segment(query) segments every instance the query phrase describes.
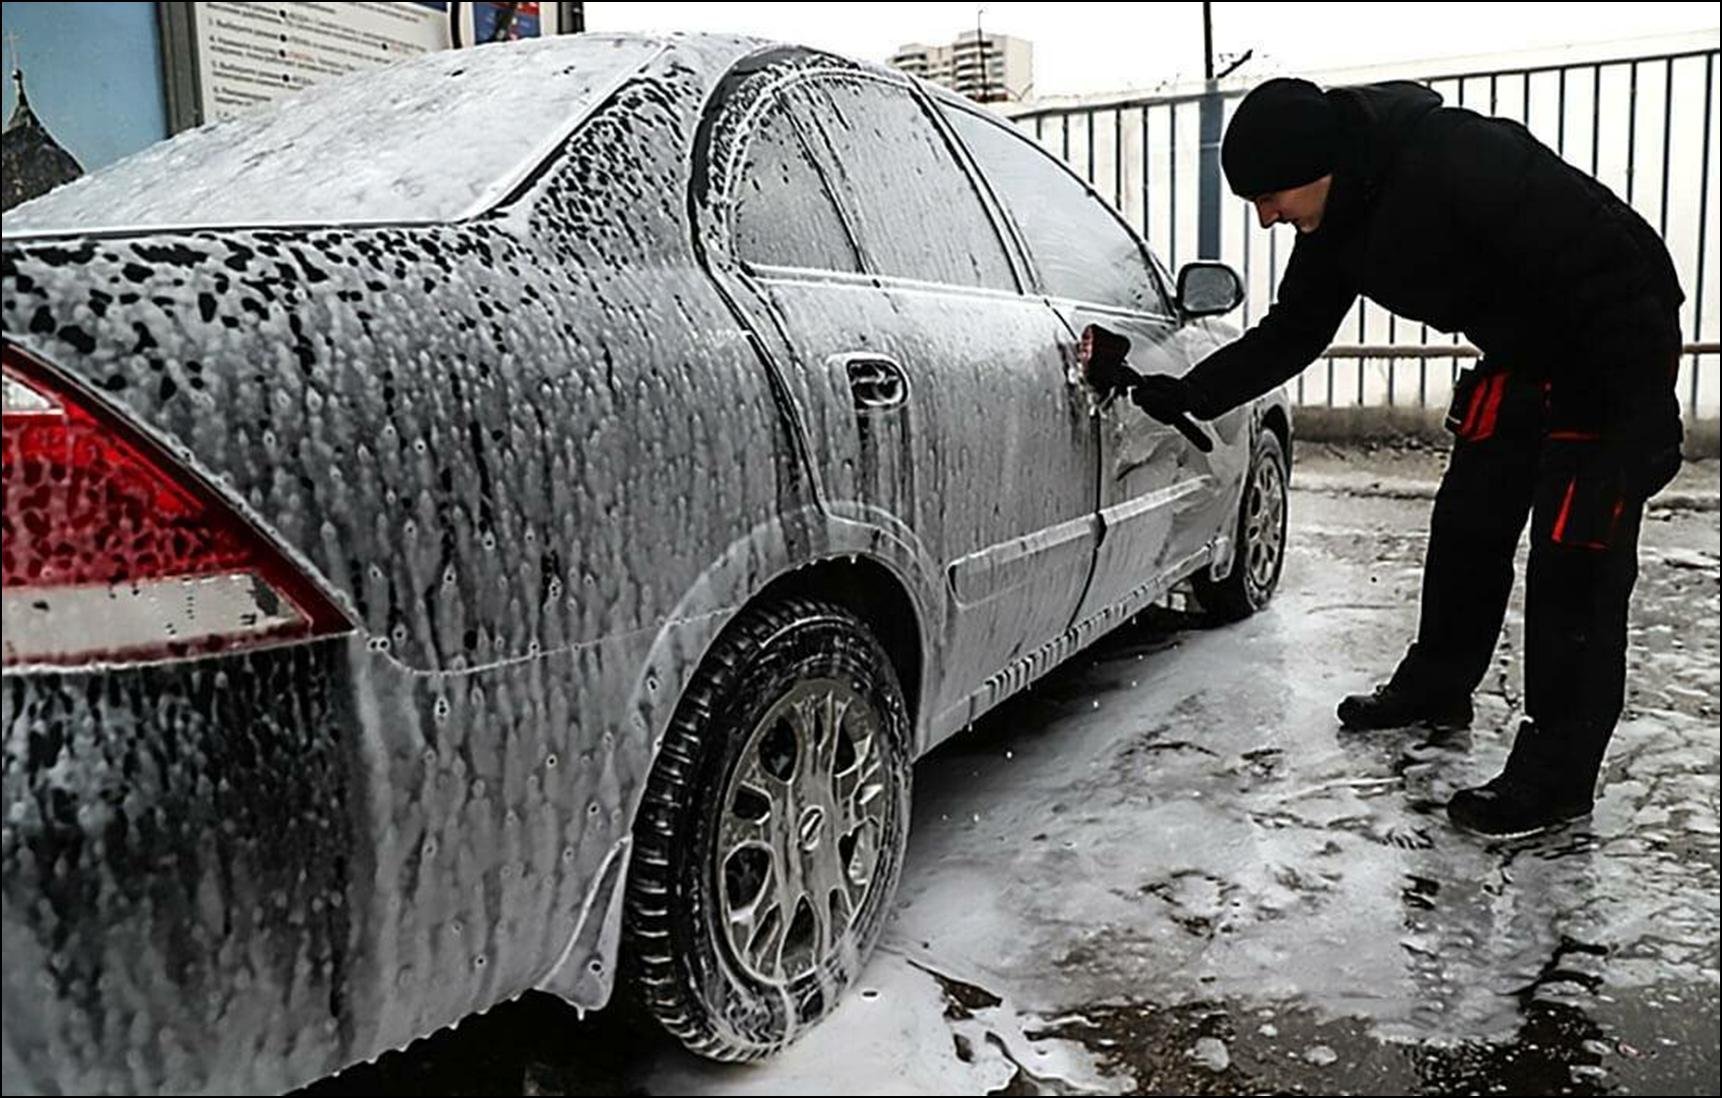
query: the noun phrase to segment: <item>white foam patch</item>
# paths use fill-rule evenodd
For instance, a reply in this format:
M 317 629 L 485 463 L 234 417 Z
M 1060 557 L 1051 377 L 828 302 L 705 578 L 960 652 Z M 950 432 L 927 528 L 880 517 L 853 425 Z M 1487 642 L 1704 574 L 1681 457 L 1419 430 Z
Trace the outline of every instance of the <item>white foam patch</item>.
M 1113 1093 L 1121 1083 L 1103 1073 L 1085 1048 L 1073 1042 L 1029 1037 L 1042 1021 L 1031 1014 L 1020 1013 L 1007 1001 L 959 1019 L 946 1019 L 946 998 L 936 978 L 894 950 L 881 950 L 832 1016 L 785 1052 L 768 1061 L 739 1067 L 711 1063 L 677 1051 L 658 1064 L 645 1083 L 649 1093 L 754 1094 L 968 1094 L 993 1092 L 1011 1082 L 1021 1070 L 1040 1080 L 1058 1080 L 1064 1093 Z M 969 1052 L 969 1060 L 957 1054 L 957 1036 Z

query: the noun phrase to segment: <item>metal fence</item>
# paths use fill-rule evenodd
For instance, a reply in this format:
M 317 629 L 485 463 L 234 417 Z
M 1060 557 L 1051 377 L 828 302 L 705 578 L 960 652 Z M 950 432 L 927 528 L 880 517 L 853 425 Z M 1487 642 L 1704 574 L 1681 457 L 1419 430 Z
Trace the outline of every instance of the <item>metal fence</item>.
M 1681 312 L 1686 344 L 1680 379 L 1681 402 L 1689 419 L 1716 419 L 1722 389 L 1719 350 L 1717 168 L 1717 49 L 1437 76 L 1421 79 L 1451 104 L 1518 121 L 1557 152 L 1632 204 L 1667 240 L 1688 298 Z M 1199 232 L 1212 241 L 1217 216 L 1218 256 L 1240 271 L 1249 290 L 1241 321 L 1249 325 L 1272 299 L 1292 240 L 1256 225 L 1252 208 L 1227 194 L 1204 215 L 1200 207 L 1202 93 L 1144 97 L 1075 107 L 1047 107 L 1014 112 L 1015 122 L 1068 162 L 1133 222 L 1172 267 L 1196 257 Z M 1446 407 L 1458 369 L 1478 352 L 1459 340 L 1360 300 L 1332 347 L 1294 382 L 1294 398 L 1300 405 Z M 1220 90 L 1227 122 L 1247 87 Z

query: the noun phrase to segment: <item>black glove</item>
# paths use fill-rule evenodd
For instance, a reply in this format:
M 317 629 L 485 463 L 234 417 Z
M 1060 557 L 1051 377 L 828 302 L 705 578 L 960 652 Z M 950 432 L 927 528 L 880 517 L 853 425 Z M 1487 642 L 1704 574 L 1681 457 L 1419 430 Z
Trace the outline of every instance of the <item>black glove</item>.
M 1109 401 L 1138 382 L 1142 376 L 1124 362 L 1131 345 L 1128 338 L 1098 325 L 1089 325 L 1084 329 L 1079 353 L 1087 382 Z
M 1160 374 L 1140 376 L 1131 391 L 1132 402 L 1151 418 L 1175 428 L 1203 453 L 1212 452 L 1213 442 L 1206 432 L 1196 424 L 1192 411 L 1196 403 L 1196 397 L 1190 386 L 1181 378 Z
M 1131 392 L 1131 401 L 1147 415 L 1163 423 L 1170 425 L 1180 418 L 1189 415 L 1193 401 L 1189 388 L 1182 379 L 1170 375 L 1157 374 L 1139 377 Z

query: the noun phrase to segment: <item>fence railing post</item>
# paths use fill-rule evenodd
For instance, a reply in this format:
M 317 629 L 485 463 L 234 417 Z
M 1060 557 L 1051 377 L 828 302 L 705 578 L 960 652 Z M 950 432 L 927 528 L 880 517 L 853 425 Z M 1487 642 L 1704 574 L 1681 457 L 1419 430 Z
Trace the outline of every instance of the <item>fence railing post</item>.
M 1221 176 L 1220 153 L 1224 112 L 1224 102 L 1216 80 L 1206 81 L 1206 87 L 1200 103 L 1200 163 L 1198 211 L 1198 258 L 1208 260 L 1221 259 Z

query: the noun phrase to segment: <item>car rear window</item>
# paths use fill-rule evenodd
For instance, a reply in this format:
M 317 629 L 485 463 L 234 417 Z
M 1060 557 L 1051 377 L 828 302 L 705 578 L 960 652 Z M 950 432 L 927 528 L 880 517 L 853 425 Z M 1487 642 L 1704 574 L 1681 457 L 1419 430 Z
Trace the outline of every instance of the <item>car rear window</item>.
M 3 221 L 5 233 L 383 222 L 444 222 L 478 214 L 501 199 L 602 101 L 664 48 L 662 41 L 639 36 L 577 35 L 435 53 L 312 88 L 276 107 L 190 130 L 8 212 Z

